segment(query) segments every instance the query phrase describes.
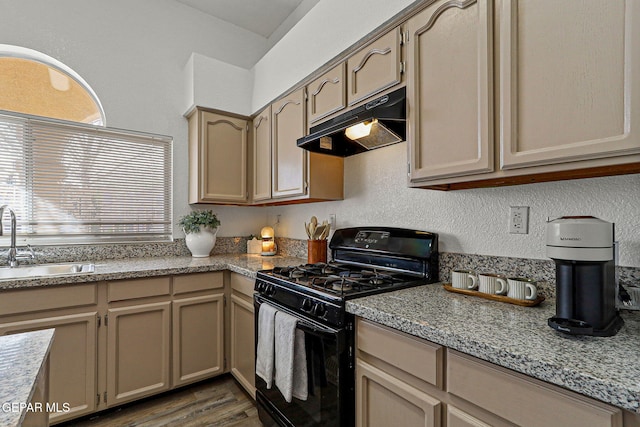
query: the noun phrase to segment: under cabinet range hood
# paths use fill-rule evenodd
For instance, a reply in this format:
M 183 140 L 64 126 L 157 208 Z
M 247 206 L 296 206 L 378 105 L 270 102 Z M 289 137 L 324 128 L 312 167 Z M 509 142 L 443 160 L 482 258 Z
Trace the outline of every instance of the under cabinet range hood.
M 382 96 L 356 108 L 318 125 L 311 127 L 309 135 L 297 140 L 297 145 L 304 149 L 314 152 L 344 157 L 404 141 L 406 137 L 406 90 L 404 87 Z

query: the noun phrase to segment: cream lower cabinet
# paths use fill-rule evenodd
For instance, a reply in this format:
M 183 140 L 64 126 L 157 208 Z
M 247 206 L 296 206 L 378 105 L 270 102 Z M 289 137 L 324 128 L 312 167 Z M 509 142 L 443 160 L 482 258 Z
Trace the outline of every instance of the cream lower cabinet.
M 105 323 L 107 327 L 107 382 L 105 399 L 108 406 L 113 406 L 168 390 L 170 386 L 170 352 L 171 322 L 170 277 L 148 279 L 126 280 L 108 283 L 108 292 L 109 306 Z
M 55 328 L 55 334 L 50 353 L 49 378 L 49 402 L 57 403 L 61 411 L 49 414 L 50 423 L 57 423 L 91 413 L 97 409 L 97 323 L 98 313 L 96 284 L 88 284 L 50 288 L 27 289 L 3 292 L 0 295 L 0 335 L 4 335 L 51 328 Z M 70 409 L 67 413 L 62 410 L 66 403 Z
M 173 387 L 180 386 L 220 374 L 225 370 L 224 355 L 224 284 L 222 272 L 193 274 L 174 277 L 173 282 L 172 323 Z
M 231 273 L 230 278 L 231 290 L 229 320 L 230 336 L 230 373 L 255 400 L 255 335 L 253 295 L 254 280 L 236 273 Z
M 640 53 L 640 8 L 634 0 L 612 2 L 605 0 L 582 1 L 526 0 L 497 1 L 491 0 L 473 0 L 458 2 L 439 0 L 408 20 L 407 70 L 409 128 L 409 182 L 411 186 L 438 189 L 459 189 L 640 172 Z
M 376 367 L 358 358 L 356 368 L 356 378 L 358 390 L 357 395 L 357 426 L 384 427 L 393 425 L 435 427 L 440 426 L 441 402 L 419 389 L 412 386 Z
M 444 348 L 440 346 L 415 339 L 404 334 L 397 333 L 375 324 L 358 319 L 356 338 L 356 426 L 361 427 L 400 425 L 405 426 L 438 427 L 442 425 L 442 381 Z
M 634 427 L 639 425 L 637 415 L 464 354 L 362 319 L 357 319 L 356 352 L 356 426 L 401 425 L 405 427 L 445 426 L 450 427 L 547 427 L 551 426 L 574 427 Z

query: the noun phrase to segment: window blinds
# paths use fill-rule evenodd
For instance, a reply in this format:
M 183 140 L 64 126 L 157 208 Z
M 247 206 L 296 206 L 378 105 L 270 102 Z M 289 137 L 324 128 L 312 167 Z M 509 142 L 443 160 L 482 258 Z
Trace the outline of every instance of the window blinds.
M 172 204 L 171 197 L 172 139 L 168 137 L 59 121 L 12 113 L 0 112 L 0 206 L 6 204 L 17 214 L 19 238 L 35 244 L 155 241 L 169 241 L 172 235 Z M 7 234 L 9 222 L 5 213 L 4 227 Z

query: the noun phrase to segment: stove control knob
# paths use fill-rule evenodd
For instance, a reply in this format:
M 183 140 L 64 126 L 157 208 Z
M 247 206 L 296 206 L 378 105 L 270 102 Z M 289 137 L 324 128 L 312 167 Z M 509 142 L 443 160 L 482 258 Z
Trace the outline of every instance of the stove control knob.
M 307 312 L 311 312 L 312 308 L 313 308 L 313 304 L 311 300 L 307 298 L 306 298 L 302 301 L 301 310 Z
M 312 311 L 314 315 L 321 317 L 326 313 L 326 309 L 324 305 L 324 304 L 318 302 L 313 306 L 313 310 Z
M 266 289 L 266 284 L 263 282 L 258 282 L 256 285 L 256 290 L 260 293 L 264 293 Z
M 276 293 L 276 289 L 274 285 L 273 284 L 269 284 L 268 286 L 267 284 L 265 291 L 266 295 L 271 296 L 272 296 Z

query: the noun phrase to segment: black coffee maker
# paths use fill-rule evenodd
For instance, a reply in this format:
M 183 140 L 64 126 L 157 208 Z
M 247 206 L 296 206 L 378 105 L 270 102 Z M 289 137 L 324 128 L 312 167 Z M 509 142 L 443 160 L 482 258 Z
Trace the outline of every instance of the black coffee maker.
M 558 331 L 576 335 L 611 336 L 616 334 L 624 324 L 616 307 L 616 290 L 615 269 L 614 224 L 589 216 L 571 216 L 557 219 L 547 223 L 546 249 L 548 257 L 554 260 L 556 265 L 556 316 L 547 319 L 549 326 Z

